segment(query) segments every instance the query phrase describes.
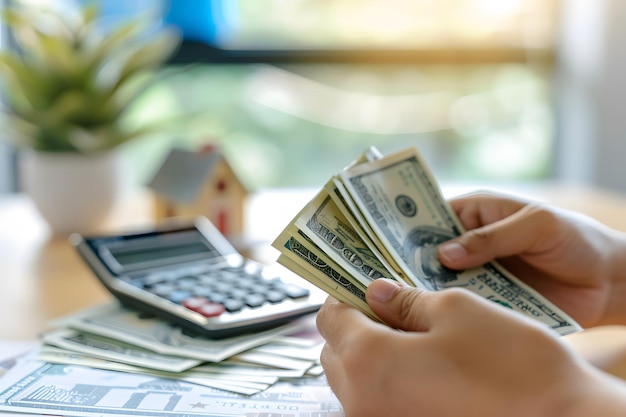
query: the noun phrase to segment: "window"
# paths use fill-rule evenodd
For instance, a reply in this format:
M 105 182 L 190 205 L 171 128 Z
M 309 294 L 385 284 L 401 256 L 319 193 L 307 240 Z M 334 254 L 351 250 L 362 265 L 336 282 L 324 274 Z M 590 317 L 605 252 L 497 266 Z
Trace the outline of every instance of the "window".
M 183 113 L 191 115 L 176 134 L 143 140 L 128 148 L 141 182 L 150 176 L 171 144 L 192 147 L 210 139 L 219 142 L 249 187 L 319 186 L 370 144 L 387 153 L 413 144 L 421 150 L 438 178 L 445 180 L 540 180 L 550 177 L 554 134 L 551 83 L 558 10 L 557 0 L 396 0 L 383 2 L 372 0 L 225 0 L 188 3 L 191 11 L 186 42 L 161 81 L 153 86 L 135 112 L 133 120 L 164 118 Z M 178 1 L 171 4 L 184 8 L 187 2 Z

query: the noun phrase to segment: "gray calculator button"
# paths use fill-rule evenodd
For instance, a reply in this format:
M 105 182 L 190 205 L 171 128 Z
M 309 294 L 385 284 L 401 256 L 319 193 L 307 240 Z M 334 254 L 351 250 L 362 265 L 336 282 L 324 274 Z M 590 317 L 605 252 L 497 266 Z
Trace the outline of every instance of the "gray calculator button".
M 176 283 L 180 289 L 189 289 L 193 288 L 198 285 L 197 279 L 193 277 L 184 277 L 182 278 L 177 280 Z
M 244 303 L 243 301 L 230 298 L 226 300 L 222 303 L 228 312 L 235 312 L 241 310 L 245 304 Z
M 232 285 L 225 283 L 219 282 L 217 282 L 213 285 L 212 286 L 216 291 L 225 293 L 229 291 L 232 287 Z
M 253 284 L 255 285 L 248 286 L 247 289 L 249 289 L 250 292 L 257 293 L 266 293 L 269 289 L 269 287 L 265 285 L 259 284 Z
M 251 290 L 256 284 L 252 281 L 247 279 L 243 279 L 239 282 L 237 283 L 238 287 Z M 255 291 L 250 291 L 253 292 Z
M 265 294 L 267 299 L 270 303 L 276 303 L 280 302 L 286 298 L 287 298 L 287 295 L 283 292 L 274 290 L 270 290 Z
M 163 297 L 167 297 L 171 292 L 175 290 L 175 288 L 172 284 L 166 283 L 161 283 L 153 286 L 150 290 L 150 292 Z
M 231 298 L 227 295 L 222 293 L 215 292 L 211 292 L 211 293 L 207 295 L 207 298 L 213 302 L 222 304 L 226 299 Z
M 290 298 L 295 298 L 293 299 L 305 297 L 309 295 L 310 291 L 302 287 L 300 287 L 296 285 L 285 285 L 284 289 L 286 293 Z
M 216 282 L 216 278 L 213 275 L 209 274 L 202 274 L 198 276 L 199 283 L 200 283 L 203 285 L 209 285 L 215 282 Z
M 205 286 L 201 286 L 194 289 L 194 294 L 200 296 L 204 297 L 209 298 L 209 296 L 213 294 L 215 292 L 210 288 Z
M 176 290 L 167 295 L 167 298 L 171 301 L 177 304 L 181 304 L 185 299 L 190 298 L 193 294 L 188 291 L 180 290 Z
M 250 307 L 255 308 L 253 307 L 258 307 L 265 303 L 266 299 L 264 295 L 256 293 L 257 294 L 250 294 L 245 297 L 245 303 Z
M 226 285 L 231 287 L 237 285 L 239 281 L 239 279 L 237 278 L 228 277 L 226 278 L 219 278 L 217 279 L 221 285 Z
M 247 296 L 250 292 L 243 289 L 234 288 L 229 291 L 229 295 L 230 294 L 232 298 L 241 299 Z
M 163 274 L 149 274 L 143 278 L 144 285 L 147 286 L 151 286 L 161 282 L 166 281 L 167 277 Z

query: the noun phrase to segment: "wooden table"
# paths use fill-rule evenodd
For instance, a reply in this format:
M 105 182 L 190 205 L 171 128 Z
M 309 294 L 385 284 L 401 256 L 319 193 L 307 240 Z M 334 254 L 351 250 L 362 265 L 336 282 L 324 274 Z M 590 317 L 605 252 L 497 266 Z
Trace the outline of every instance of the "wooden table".
M 0 340 L 34 340 L 50 319 L 109 299 L 109 295 L 100 285 L 69 243 L 66 236 L 51 236 L 46 224 L 40 217 L 31 201 L 23 195 L 0 197 L 0 313 L 3 317 L 0 321 Z M 150 222 L 144 207 L 135 206 L 122 209 L 108 225 L 110 229 Z
M 44 330 L 51 319 L 111 299 L 109 295 L 83 263 L 65 236 L 51 236 L 46 225 L 28 198 L 22 195 L 0 196 L 0 342 L 10 340 L 28 341 L 37 339 L 38 333 Z M 247 233 L 245 240 L 255 248 L 255 257 L 263 261 L 271 261 L 278 255 L 268 244 L 297 212 L 314 194 L 315 190 L 261 191 L 251 197 L 247 211 Z M 626 231 L 626 196 L 606 191 L 559 185 L 507 186 L 489 188 L 510 192 L 582 212 L 618 230 Z M 612 328 L 602 332 L 600 346 L 580 337 L 572 341 L 575 346 L 595 357 L 595 361 L 615 374 L 626 376 L 626 328 Z M 151 200 L 145 193 L 127 200 L 118 209 L 105 228 L 109 231 L 148 227 L 153 224 L 151 212 Z M 475 186 L 444 186 L 444 195 L 451 196 L 477 189 Z M 610 348 L 610 355 L 604 351 Z

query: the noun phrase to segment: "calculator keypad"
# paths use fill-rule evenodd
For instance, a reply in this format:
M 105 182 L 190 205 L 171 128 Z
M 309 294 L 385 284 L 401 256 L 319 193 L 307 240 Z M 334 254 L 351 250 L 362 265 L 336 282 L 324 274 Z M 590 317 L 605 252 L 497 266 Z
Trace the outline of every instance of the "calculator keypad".
M 257 308 L 267 304 L 276 304 L 289 299 L 297 299 L 309 296 L 309 289 L 290 283 L 286 283 L 277 277 L 270 279 L 264 278 L 259 270 L 251 271 L 242 266 L 240 267 L 227 267 L 215 270 L 171 273 L 150 274 L 133 278 L 129 281 L 133 285 L 207 317 L 216 317 L 225 312 L 235 313 L 245 308 Z

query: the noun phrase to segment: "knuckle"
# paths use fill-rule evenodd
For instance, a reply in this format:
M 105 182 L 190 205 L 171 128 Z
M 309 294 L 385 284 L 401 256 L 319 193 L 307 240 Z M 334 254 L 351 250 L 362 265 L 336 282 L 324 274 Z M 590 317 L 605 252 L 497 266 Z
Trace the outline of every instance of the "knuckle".
M 554 209 L 544 204 L 536 203 L 532 203 L 524 207 L 525 214 L 530 222 L 541 227 L 545 236 L 547 236 L 556 231 L 561 223 L 561 215 Z
M 525 208 L 529 211 L 530 216 L 533 220 L 545 225 L 555 224 L 559 218 L 559 214 L 550 208 L 544 205 L 536 204 L 530 204 Z
M 451 288 L 444 290 L 437 293 L 436 301 L 434 301 L 432 307 L 434 314 L 441 315 L 454 311 L 463 310 L 469 308 L 473 308 L 475 301 L 470 293 L 466 290 L 459 288 Z
M 490 230 L 481 228 L 468 231 L 465 236 L 467 246 L 488 246 L 495 240 L 494 234 Z
M 399 321 L 410 328 L 414 328 L 416 329 L 423 328 L 424 318 L 418 314 L 418 310 L 414 308 L 415 305 L 427 303 L 430 301 L 429 293 L 425 291 L 421 291 L 416 289 L 406 289 L 401 292 L 401 296 L 399 300 L 397 315 L 399 319 Z

